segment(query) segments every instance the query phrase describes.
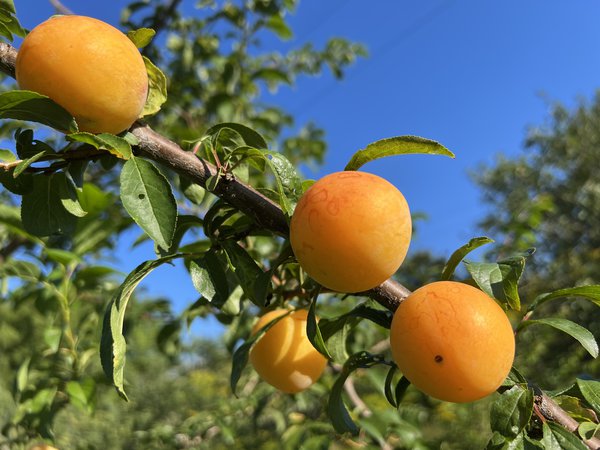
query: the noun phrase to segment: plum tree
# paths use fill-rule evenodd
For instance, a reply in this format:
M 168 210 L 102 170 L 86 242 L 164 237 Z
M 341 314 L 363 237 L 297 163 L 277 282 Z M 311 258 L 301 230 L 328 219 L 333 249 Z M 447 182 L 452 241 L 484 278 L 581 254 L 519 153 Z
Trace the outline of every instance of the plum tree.
M 296 310 L 281 319 L 265 332 L 252 348 L 249 358 L 251 363 L 261 378 L 279 390 L 288 393 L 295 393 L 306 389 L 316 382 L 323 372 L 327 362 L 326 358 L 315 349 L 307 337 L 306 328 L 308 314 L 306 310 Z M 290 311 L 283 309 L 277 309 L 264 314 L 253 327 L 252 334 L 256 334 L 259 330 L 274 320 Z
M 398 308 L 394 315 L 390 333 L 390 341 L 393 357 L 402 373 L 420 390 L 431 396 L 442 400 L 456 402 L 470 402 L 484 397 L 495 391 L 506 378 L 511 368 L 515 351 L 515 342 L 513 330 L 507 315 L 495 301 L 482 291 L 467 284 L 451 281 L 438 281 L 426 285 L 413 292 Z
M 319 283 L 330 289 L 341 292 L 360 292 L 376 287 L 398 270 L 406 255 L 411 240 L 412 224 L 408 204 L 400 191 L 385 179 L 369 173 L 352 171 L 331 173 L 319 180 L 307 190 L 298 203 L 291 220 L 290 229 L 291 245 L 302 268 Z
M 148 93 L 148 77 L 142 56 L 133 43 L 125 34 L 108 24 L 90 17 L 70 15 L 53 17 L 35 27 L 24 39 L 17 56 L 15 69 L 17 82 L 21 89 L 31 90 L 49 97 L 75 117 L 80 130 L 95 133 L 107 132 L 116 134 L 125 130 L 138 118 L 143 109 Z

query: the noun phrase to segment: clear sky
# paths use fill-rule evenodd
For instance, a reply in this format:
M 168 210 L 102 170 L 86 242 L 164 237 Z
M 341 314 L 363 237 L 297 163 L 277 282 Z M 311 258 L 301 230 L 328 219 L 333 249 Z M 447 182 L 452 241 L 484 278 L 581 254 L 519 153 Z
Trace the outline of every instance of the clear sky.
M 561 1 L 557 0 L 428 0 L 424 1 L 376 0 L 303 0 L 290 21 L 295 38 L 284 44 L 273 41 L 264 42 L 264 49 L 286 49 L 312 41 L 318 47 L 332 37 L 343 37 L 366 44 L 370 54 L 350 69 L 342 82 L 335 82 L 330 75 L 300 80 L 292 89 L 285 88 L 267 99 L 281 105 L 295 115 L 299 124 L 311 121 L 326 129 L 329 151 L 325 168 L 311 177 L 316 178 L 328 172 L 340 170 L 355 151 L 379 139 L 398 135 L 413 134 L 439 141 L 455 153 L 456 159 L 434 156 L 402 156 L 370 163 L 362 168 L 387 178 L 403 192 L 413 212 L 425 213 L 429 220 L 417 222 L 418 232 L 411 249 L 429 249 L 446 256 L 470 238 L 482 234 L 476 225 L 487 211 L 479 192 L 467 175 L 482 163 L 492 163 L 496 154 L 516 155 L 523 151 L 522 144 L 528 127 L 543 125 L 554 101 L 574 106 L 579 98 L 591 98 L 600 83 L 600 3 L 596 0 Z M 196 296 L 187 275 L 182 270 L 166 267 L 150 275 L 143 285 L 150 293 L 172 297 L 180 307 L 194 300 Z M 79 14 L 90 15 L 117 25 L 121 8 L 128 3 L 122 0 L 86 1 L 64 0 L 63 4 Z M 15 0 L 18 16 L 26 28 L 31 28 L 55 12 L 47 0 Z M 139 263 L 154 256 L 150 247 L 135 250 L 120 268 L 128 272 Z M 193 11 L 193 0 L 183 0 L 184 11 Z M 209 324 L 201 324 L 199 332 L 214 330 Z

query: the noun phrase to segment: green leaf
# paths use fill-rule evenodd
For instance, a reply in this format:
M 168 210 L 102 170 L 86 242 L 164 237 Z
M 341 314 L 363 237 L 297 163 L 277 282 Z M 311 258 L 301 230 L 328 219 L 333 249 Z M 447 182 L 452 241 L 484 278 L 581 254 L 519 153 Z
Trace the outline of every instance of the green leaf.
M 527 311 L 532 311 L 542 304 L 554 299 L 572 297 L 580 297 L 588 300 L 600 307 L 600 285 L 588 285 L 562 289 L 551 292 L 538 295 Z
M 577 340 L 594 358 L 598 358 L 599 350 L 598 345 L 592 333 L 585 328 L 569 320 L 560 318 L 547 318 L 543 319 L 521 321 L 516 331 L 521 331 L 522 329 L 535 324 L 541 324 L 550 326 L 568 334 Z
M 466 244 L 462 246 L 453 253 L 448 260 L 444 268 L 441 276 L 441 280 L 450 280 L 452 277 L 457 266 L 464 258 L 468 254 L 474 250 L 486 244 L 494 242 L 493 240 L 487 237 L 475 237 Z
M 249 254 L 240 246 L 236 242 L 227 240 L 220 243 L 226 253 L 233 268 L 234 273 L 246 295 L 255 305 L 262 307 L 266 304 L 266 300 L 270 285 L 271 273 L 263 271 Z
M 319 292 L 316 292 L 312 297 L 311 302 L 307 316 L 307 324 L 306 326 L 307 336 L 313 347 L 329 360 L 333 359 L 326 346 L 319 326 L 316 317 L 316 305 Z
M 399 380 L 396 386 L 395 391 L 395 396 L 398 406 L 399 407 L 406 391 L 410 385 L 412 383 L 404 376 L 402 376 Z
M 515 385 L 510 389 L 504 392 L 492 405 L 490 412 L 490 423 L 492 430 L 498 432 L 502 435 L 508 438 L 515 438 L 528 424 L 533 411 L 533 392 L 529 389 L 523 387 L 519 385 Z
M 579 422 L 588 421 L 595 421 L 597 417 L 593 410 L 584 405 L 584 400 L 570 395 L 561 394 L 559 395 L 552 395 L 553 399 L 558 405 L 561 408 L 573 418 Z
M 18 90 L 5 92 L 0 94 L 0 118 L 31 121 L 46 125 L 63 132 L 69 133 L 78 131 L 77 125 L 72 115 L 63 108 L 48 97 L 32 91 Z
M 247 146 L 259 149 L 264 149 L 268 148 L 268 145 L 264 138 L 257 132 L 251 128 L 241 124 L 230 122 L 218 124 L 208 129 L 205 134 L 207 136 L 217 136 L 220 130 L 228 128 L 238 133 Z
M 27 414 L 35 415 L 39 414 L 44 410 L 51 407 L 57 392 L 57 387 L 52 387 L 39 390 L 36 392 L 34 397 L 26 400 L 18 405 L 12 419 L 12 423 L 19 423 Z
M 593 408 L 596 413 L 600 414 L 600 381 L 577 379 L 577 385 L 580 390 L 582 395 L 589 405 Z
M 95 405 L 96 383 L 93 379 L 89 377 L 79 381 L 72 380 L 67 382 L 65 389 L 72 404 L 86 413 L 92 413 Z
M 126 356 L 126 343 L 123 333 L 123 327 L 127 305 L 132 294 L 141 281 L 153 270 L 163 264 L 184 256 L 183 254 L 177 254 L 142 263 L 131 272 L 120 286 L 108 305 L 104 316 L 100 347 L 101 364 L 106 375 L 116 388 L 120 396 L 127 400 L 124 388 L 124 371 Z
M 435 141 L 416 136 L 400 136 L 380 140 L 370 144 L 364 149 L 360 150 L 354 154 L 344 170 L 356 170 L 368 162 L 381 158 L 389 156 L 409 154 L 431 154 L 448 156 L 454 159 L 454 154 L 441 144 Z
M 196 259 L 190 263 L 190 273 L 193 285 L 198 292 L 208 301 L 214 304 L 215 307 L 219 308 L 226 302 L 230 295 L 230 291 L 226 273 L 224 268 L 217 256 L 215 252 L 212 250 L 205 254 L 203 258 Z
M 58 190 L 60 197 L 61 202 L 64 208 L 71 214 L 77 217 L 83 217 L 88 214 L 83 208 L 79 200 L 77 192 L 75 187 L 70 179 L 66 175 L 59 178 Z
M 48 350 L 53 354 L 58 352 L 63 334 L 62 329 L 55 327 L 49 327 L 44 330 L 43 334 L 43 338 Z
M 352 329 L 359 323 L 359 318 L 348 316 L 341 320 L 330 320 L 322 319 L 319 323 L 319 329 L 320 329 L 324 339 L 326 347 L 330 353 L 334 361 L 340 363 L 344 363 L 348 358 L 347 345 L 347 341 Z
M 23 173 L 15 179 L 12 172 L 0 169 L 0 182 L 5 188 L 11 192 L 21 196 L 31 191 L 33 187 L 33 181 L 34 175 L 29 173 Z
M 512 367 L 507 377 L 503 382 L 502 386 L 511 387 L 515 385 L 521 385 L 526 387 L 528 383 L 524 376 L 514 367 Z
M 141 114 L 141 117 L 143 117 L 155 114 L 160 111 L 161 107 L 167 100 L 167 79 L 163 72 L 146 57 L 144 56 L 144 61 L 148 75 L 149 83 L 149 90 L 147 99 Z
M 13 173 L 13 177 L 16 178 L 20 176 L 24 171 L 34 163 L 47 154 L 47 151 L 42 151 L 20 162 L 14 169 Z
M 4 162 L 8 163 L 12 162 L 16 160 L 16 156 L 11 150 L 5 149 L 0 149 L 0 160 Z
M 327 406 L 327 413 L 330 420 L 336 431 L 341 434 L 348 432 L 353 435 L 357 435 L 359 430 L 348 412 L 342 398 L 343 388 L 346 380 L 352 372 L 359 368 L 368 368 L 377 364 L 388 364 L 381 355 L 374 355 L 363 351 L 354 354 L 348 359 L 344 365 L 340 374 L 331 389 Z
M 127 36 L 134 44 L 138 49 L 147 46 L 152 40 L 156 33 L 155 30 L 148 28 L 139 28 L 141 29 L 131 30 L 127 32 Z
M 90 183 L 84 183 L 82 189 L 77 191 L 78 198 L 82 209 L 92 216 L 99 214 L 104 211 L 115 202 L 115 197 L 113 193 L 104 191 L 94 184 Z
M 396 399 L 395 391 L 392 390 L 392 384 L 394 376 L 398 369 L 396 365 L 392 365 L 389 370 L 385 380 L 384 387 L 384 393 L 386 398 L 391 405 L 396 408 L 398 407 L 398 403 Z
M 65 266 L 71 263 L 76 262 L 81 262 L 81 258 L 76 254 L 72 252 L 65 250 L 53 248 L 46 248 L 45 251 L 49 259 Z
M 246 341 L 235 350 L 232 359 L 232 368 L 230 376 L 230 386 L 233 393 L 237 398 L 236 389 L 237 385 L 242 373 L 248 362 L 249 358 L 249 353 L 254 343 L 264 335 L 266 331 L 267 331 L 279 321 L 288 316 L 292 311 L 290 311 L 276 318 L 255 333 L 248 337 Z
M 543 425 L 543 436 L 542 443 L 545 449 L 577 450 L 589 450 L 587 446 L 572 433 L 561 426 L 555 423 L 547 421 Z
M 280 154 L 275 152 L 265 151 L 266 162 L 274 173 L 280 199 L 280 205 L 285 213 L 290 217 L 295 205 L 303 193 L 301 180 L 295 168 L 287 158 Z
M 291 30 L 282 16 L 278 15 L 272 15 L 266 20 L 265 24 L 266 28 L 274 32 L 280 39 L 284 40 L 288 40 L 292 38 L 293 34 Z
M 577 431 L 582 440 L 587 440 L 592 439 L 595 435 L 600 433 L 600 425 L 592 422 L 582 422 L 579 426 Z
M 166 250 L 159 248 L 155 251 L 161 255 L 158 256 L 165 256 L 177 252 L 182 241 L 186 233 L 193 228 L 202 228 L 203 224 L 203 220 L 201 218 L 194 215 L 178 215 L 175 231 L 171 244 L 171 246 Z
M 480 263 L 464 261 L 464 264 L 478 286 L 486 293 L 500 302 L 509 306 L 514 310 L 520 311 L 520 299 L 518 291 L 518 283 L 524 270 L 526 258 L 533 254 L 533 249 L 521 255 L 501 260 L 495 263 Z
M 0 267 L 0 273 L 4 276 L 9 276 L 21 278 L 21 279 L 35 283 L 41 280 L 42 275 L 38 266 L 28 261 L 16 260 L 11 259 L 10 261 L 3 263 Z
M 292 82 L 288 73 L 282 70 L 276 68 L 270 67 L 263 67 L 258 70 L 251 75 L 251 78 L 256 80 L 261 79 L 265 81 L 270 88 L 275 88 L 278 84 L 282 83 L 290 85 Z
M 325 339 L 327 339 L 334 333 L 341 329 L 345 321 L 351 318 L 357 318 L 366 319 L 386 329 L 390 329 L 393 316 L 393 313 L 387 310 L 377 309 L 371 307 L 364 303 L 359 305 L 350 311 L 334 319 L 323 319 L 320 325 L 324 333 Z
M 49 154 L 56 153 L 55 149 L 45 142 L 34 138 L 33 130 L 29 129 L 21 130 L 23 129 L 17 129 L 14 135 L 16 152 L 20 159 L 27 159 L 41 152 L 46 152 Z
M 155 242 L 158 246 L 164 249 L 170 248 L 175 231 L 177 220 L 177 205 L 169 183 L 165 176 L 151 163 L 141 158 L 132 156 L 123 166 L 120 178 L 121 189 L 120 193 L 123 206 L 134 220 Z
M 193 183 L 187 178 L 183 176 L 179 178 L 181 190 L 185 197 L 193 203 L 197 205 L 201 205 L 205 197 L 206 191 L 203 187 L 195 183 Z
M 67 181 L 64 173 L 59 172 L 48 175 L 38 175 L 33 178 L 33 186 L 31 191 L 23 195 L 21 206 L 21 217 L 25 230 L 34 235 L 42 237 L 58 234 L 72 234 L 75 229 L 76 223 L 76 217 L 69 212 L 64 206 L 63 202 L 64 190 L 64 186 Z
M 364 304 L 360 304 L 349 312 L 337 317 L 328 319 L 321 319 L 319 323 L 319 328 L 321 332 L 326 346 L 334 361 L 342 363 L 346 361 L 348 357 L 346 346 L 346 340 L 352 329 L 363 319 L 369 320 L 385 328 L 389 329 L 391 322 L 391 313 L 381 310 L 372 308 Z
M 18 369 L 15 381 L 15 392 L 19 393 L 23 392 L 26 388 L 28 383 L 29 377 L 29 366 L 31 361 L 31 357 L 27 357 L 21 364 Z
M 115 156 L 122 159 L 129 159 L 132 155 L 132 151 L 130 143 L 124 138 L 107 133 L 94 134 L 86 132 L 76 132 L 78 133 L 73 133 L 67 136 L 67 140 L 74 142 L 80 142 L 88 144 L 100 150 L 106 150 Z
M 13 42 L 14 36 L 25 37 L 28 32 L 22 27 L 17 18 L 13 0 L 0 0 L 1 24 L 1 29 L 0 34 L 8 40 Z

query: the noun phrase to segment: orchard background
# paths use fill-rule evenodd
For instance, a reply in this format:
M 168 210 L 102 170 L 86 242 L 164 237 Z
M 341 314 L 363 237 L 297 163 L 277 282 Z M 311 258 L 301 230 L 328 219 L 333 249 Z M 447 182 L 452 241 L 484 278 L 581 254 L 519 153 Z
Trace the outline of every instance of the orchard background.
M 471 21 L 487 46 L 507 39 L 515 53 L 498 54 L 465 33 L 454 34 L 464 3 L 440 2 L 427 9 L 410 9 L 405 26 L 399 28 L 385 7 L 362 10 L 356 28 L 394 30 L 376 45 L 369 61 L 362 46 L 340 37 L 311 46 L 346 10 L 340 3 L 315 16 L 310 28 L 294 38 L 292 23 L 311 2 L 185 2 L 136 1 L 123 11 L 91 11 L 82 5 L 51 3 L 62 12 L 107 16 L 124 31 L 152 28 L 157 34 L 142 50 L 167 77 L 154 70 L 153 100 L 162 107 L 134 126 L 124 140 L 71 138 L 67 153 L 65 136 L 31 120 L 68 129 L 50 101 L 27 102 L 12 80 L 15 50 L 4 44 L 0 57 L 4 79 L 1 106 L 3 121 L 1 236 L 2 300 L 0 304 L 0 445 L 12 449 L 47 441 L 60 448 L 387 448 L 597 448 L 599 402 L 598 323 L 600 246 L 599 107 L 592 93 L 597 83 L 597 59 L 582 50 L 595 49 L 597 6 L 588 1 L 562 10 L 534 2 L 524 7 L 527 19 L 512 23 L 532 40 L 519 42 L 504 26 L 496 35 Z M 286 208 L 293 208 L 303 176 L 312 178 L 343 169 L 355 151 L 365 147 L 367 160 L 386 153 L 448 152 L 437 142 L 398 137 L 391 149 L 381 139 L 410 133 L 437 140 L 458 155 L 456 160 L 435 156 L 394 156 L 369 163 L 363 169 L 387 177 L 404 192 L 414 213 L 427 212 L 430 221 L 415 221 L 417 238 L 395 281 L 364 295 L 306 295 L 312 285 L 298 286 L 298 268 L 285 250 Z M 434 401 L 406 384 L 393 369 L 387 341 L 390 313 L 407 291 L 453 274 L 456 279 L 469 281 L 494 295 L 518 328 L 516 368 L 499 393 L 470 405 Z M 311 336 L 333 356 L 324 378 L 308 390 L 296 395 L 279 394 L 242 363 L 251 325 L 263 306 L 286 303 L 313 308 L 330 323 L 323 337 Z M 141 232 L 148 217 L 160 215 L 163 204 L 133 219 L 121 204 L 125 184 L 119 173 L 132 151 L 136 160 L 150 162 L 142 183 L 158 182 L 175 196 L 178 216 L 168 248 L 155 247 L 162 237 Z M 18 49 L 22 34 L 16 18 L 29 29 L 46 19 L 38 2 L 0 2 L 3 40 Z M 239 169 L 232 183 L 214 169 L 238 147 Z M 462 170 L 484 163 L 473 175 L 485 204 L 474 208 L 464 206 L 474 195 Z M 516 4 L 477 9 L 500 25 L 515 12 Z M 64 192 L 46 180 L 63 180 L 68 173 L 76 192 L 65 210 Z M 539 88 L 569 104 L 551 103 L 547 117 L 533 93 Z M 206 264 L 216 241 L 228 256 L 220 271 Z M 475 103 L 489 91 L 501 91 L 506 102 Z M 396 84 L 379 93 L 381 73 L 393 73 Z M 526 133 L 524 153 L 518 151 L 522 128 L 533 120 L 540 124 Z M 123 328 L 102 320 L 108 308 L 124 321 Z M 543 74 L 521 85 L 522 73 L 541 67 Z M 361 78 L 361 64 L 376 66 L 378 76 Z M 446 30 L 443 41 L 423 37 L 433 28 Z M 127 353 L 125 371 L 106 363 Z M 475 73 L 463 68 L 470 60 L 488 71 Z M 320 111 L 316 125 L 307 120 L 315 103 Z M 569 32 L 557 33 L 556 21 L 573 24 Z M 197 294 L 179 293 L 178 284 L 197 288 Z M 310 75 L 323 74 L 318 88 L 311 88 Z M 538 102 L 534 117 L 524 115 L 530 102 Z M 56 213 L 57 220 L 42 222 L 43 211 Z M 539 48 L 544 51 L 516 53 L 516 47 Z M 255 187 L 273 200 L 259 198 L 247 186 Z M 505 146 L 509 153 L 495 158 L 490 155 Z M 211 334 L 185 332 L 211 326 Z M 518 103 L 506 94 L 519 89 Z M 410 46 L 418 38 L 430 46 Z M 131 35 L 140 45 L 144 32 Z M 264 297 L 254 288 L 261 279 Z M 571 101 L 583 92 L 589 100 Z M 348 77 L 339 87 L 333 80 Z M 534 9 L 548 8 L 548 16 Z

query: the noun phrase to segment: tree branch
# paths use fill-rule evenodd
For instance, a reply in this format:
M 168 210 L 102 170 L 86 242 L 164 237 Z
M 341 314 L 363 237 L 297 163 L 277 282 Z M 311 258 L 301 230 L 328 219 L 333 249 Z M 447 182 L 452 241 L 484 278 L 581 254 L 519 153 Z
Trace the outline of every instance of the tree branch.
M 67 7 L 62 4 L 59 0 L 49 0 L 52 5 L 55 9 L 58 14 L 69 15 L 71 15 L 75 13 Z
M 201 185 L 205 186 L 208 178 L 217 174 L 216 168 L 210 163 L 199 158 L 191 152 L 187 152 L 173 142 L 154 131 L 148 126 L 138 122 L 134 124 L 130 130 L 139 140 L 138 152 Z M 261 226 L 282 236 L 287 236 L 289 229 L 286 217 L 279 206 L 253 188 L 227 174 L 216 187 L 215 194 L 254 219 Z M 389 279 L 381 285 L 365 293 L 388 309 L 394 311 L 410 292 L 407 288 L 393 280 Z M 540 390 L 536 395 L 536 404 L 546 419 L 557 422 L 571 432 L 575 432 L 580 424 Z M 0 71 L 14 78 L 14 68 L 17 50 L 9 44 L 0 43 Z M 596 437 L 586 441 L 586 445 L 592 449 L 600 449 L 600 442 Z

